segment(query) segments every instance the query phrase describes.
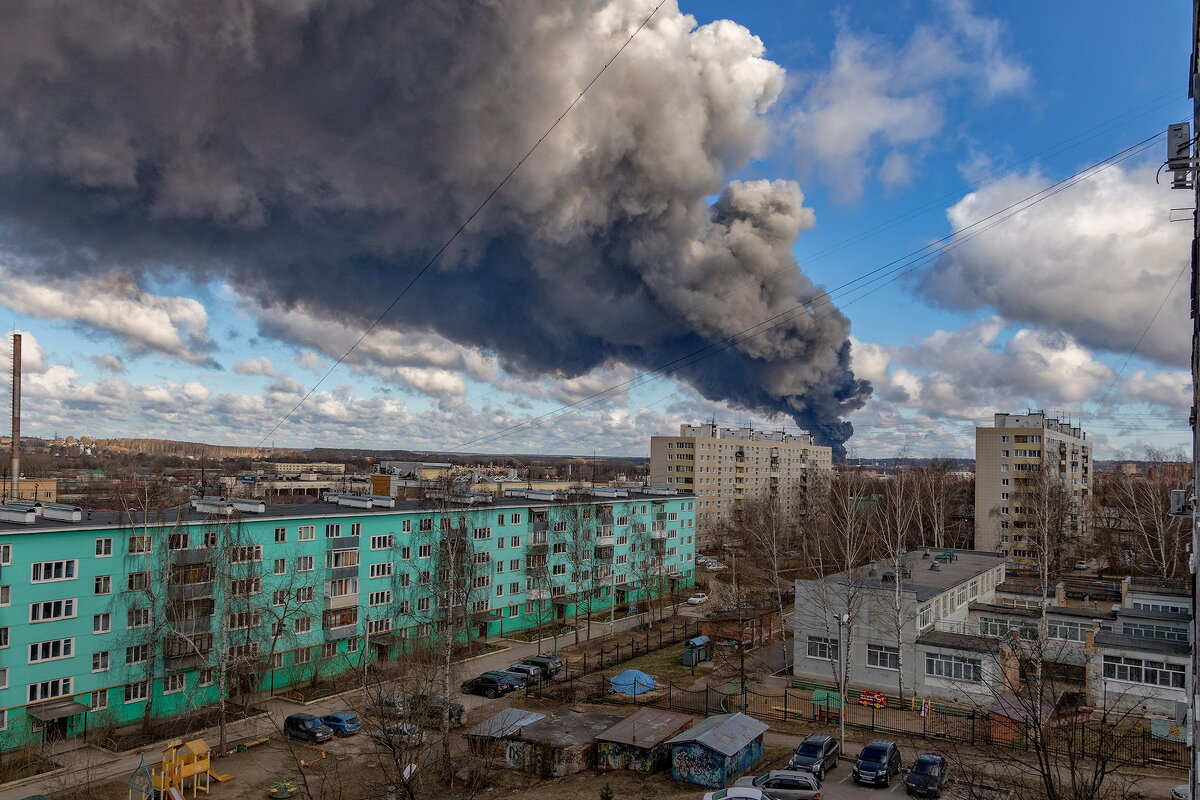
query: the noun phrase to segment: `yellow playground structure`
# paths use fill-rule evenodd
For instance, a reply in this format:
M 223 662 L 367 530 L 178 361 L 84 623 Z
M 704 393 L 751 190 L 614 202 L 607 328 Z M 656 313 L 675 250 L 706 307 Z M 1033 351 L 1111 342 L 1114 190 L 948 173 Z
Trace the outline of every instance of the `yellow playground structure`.
M 208 793 L 211 779 L 220 782 L 232 780 L 234 776 L 210 771 L 211 749 L 203 739 L 187 741 L 171 740 L 163 752 L 160 769 L 151 771 L 153 787 L 158 797 L 173 800 L 183 800 L 189 787 L 194 797 L 201 791 Z

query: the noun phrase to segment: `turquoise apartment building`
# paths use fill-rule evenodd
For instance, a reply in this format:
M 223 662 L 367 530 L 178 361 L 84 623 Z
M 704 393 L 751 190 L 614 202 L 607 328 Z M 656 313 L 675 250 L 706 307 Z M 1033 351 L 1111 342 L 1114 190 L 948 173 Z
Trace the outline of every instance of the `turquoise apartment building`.
M 256 500 L 197 499 L 184 508 L 139 513 L 85 512 L 65 506 L 0 507 L 0 751 L 80 734 L 86 730 L 178 715 L 218 702 L 222 690 L 232 696 L 281 689 L 360 667 L 372 660 L 401 658 L 415 643 L 440 635 L 493 636 L 600 613 L 614 605 L 685 592 L 694 582 L 695 498 L 667 489 L 622 490 L 598 488 L 559 493 L 509 489 L 505 498 L 472 495 L 402 502 L 377 496 L 327 495 L 320 503 L 270 506 Z

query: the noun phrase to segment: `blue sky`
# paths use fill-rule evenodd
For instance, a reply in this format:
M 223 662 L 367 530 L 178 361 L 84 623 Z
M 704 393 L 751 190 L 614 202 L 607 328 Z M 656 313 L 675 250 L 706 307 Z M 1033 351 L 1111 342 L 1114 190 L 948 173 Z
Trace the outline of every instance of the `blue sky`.
M 319 296 L 303 298 L 290 310 L 239 272 L 187 261 L 202 249 L 195 243 L 152 267 L 103 258 L 106 267 L 65 275 L 40 261 L 47 251 L 24 247 L 23 221 L 0 205 L 0 303 L 10 328 L 26 333 L 25 432 L 35 435 L 150 436 L 232 444 L 646 455 L 649 436 L 698 419 L 792 427 L 793 420 L 745 410 L 734 399 L 708 400 L 684 381 L 646 375 L 646 363 L 610 357 L 584 370 L 515 364 L 553 346 L 535 341 L 520 355 L 415 322 L 419 309 L 401 302 L 380 328 L 322 382 L 294 416 L 279 424 L 382 309 L 396 280 L 364 291 L 360 306 L 321 309 Z M 723 3 L 679 1 L 699 26 L 728 18 L 763 42 L 761 58 L 738 51 L 736 64 L 777 64 L 787 77 L 765 72 L 745 85 L 771 88 L 752 122 L 720 182 L 791 181 L 804 196 L 792 251 L 802 274 L 828 290 L 892 262 L 1190 117 L 1186 88 L 1190 10 L 1186 4 L 884 3 Z M 1191 195 L 1154 185 L 1165 147 L 1161 140 L 866 294 L 835 292 L 834 301 L 849 322 L 853 371 L 873 384 L 871 399 L 846 416 L 856 428 L 847 445 L 853 456 L 971 456 L 974 427 L 995 412 L 1042 408 L 1082 420 L 1103 457 L 1139 457 L 1147 446 L 1175 449 L 1187 446 L 1187 279 L 1168 292 L 1187 260 L 1188 224 L 1170 222 L 1171 208 L 1191 206 Z M 608 54 L 621 39 L 601 24 L 612 8 L 635 20 L 653 4 L 632 0 L 595 4 L 570 32 Z M 678 68 L 653 26 L 620 56 L 611 81 L 647 60 Z M 602 83 L 583 100 L 617 118 L 638 104 L 638 82 L 631 79 L 615 98 Z M 537 161 L 559 159 L 571 148 L 551 138 L 529 161 L 528 179 L 557 174 Z M 700 60 L 746 39 L 711 25 L 679 36 L 694 45 L 704 31 L 717 31 Z M 286 268 L 260 262 L 256 281 L 284 280 Z M 739 78 L 706 88 L 708 99 L 740 90 Z M 587 151 L 586 131 L 557 131 Z M 670 3 L 656 24 L 684 20 Z M 330 269 L 354 281 L 352 266 L 330 263 Z M 583 399 L 582 410 L 558 410 Z M 455 279 L 434 271 L 429 281 Z

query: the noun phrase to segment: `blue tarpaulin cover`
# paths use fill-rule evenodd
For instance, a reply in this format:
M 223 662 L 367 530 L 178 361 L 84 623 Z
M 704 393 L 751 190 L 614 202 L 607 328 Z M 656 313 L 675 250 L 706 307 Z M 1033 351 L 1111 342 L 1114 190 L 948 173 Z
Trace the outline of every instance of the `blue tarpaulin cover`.
M 635 696 L 658 688 L 653 677 L 635 669 L 629 669 L 611 678 L 610 683 L 612 691 Z

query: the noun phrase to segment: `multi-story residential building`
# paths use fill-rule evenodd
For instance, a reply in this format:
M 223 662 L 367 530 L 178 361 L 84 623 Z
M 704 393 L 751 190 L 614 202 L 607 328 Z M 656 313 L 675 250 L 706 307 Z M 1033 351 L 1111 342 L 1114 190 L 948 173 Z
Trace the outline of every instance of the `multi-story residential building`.
M 672 486 L 697 496 L 697 525 L 702 549 L 716 544 L 715 535 L 747 501 L 775 499 L 784 513 L 802 515 L 809 488 L 832 471 L 832 449 L 815 445 L 810 434 L 792 434 L 781 431 L 762 431 L 749 428 L 722 428 L 714 424 L 688 425 L 680 425 L 679 436 L 651 436 L 650 482 L 654 485 Z
M 71 507 L 0 508 L 0 732 L 0 750 L 142 719 L 172 716 L 231 695 L 276 689 L 363 666 L 369 660 L 400 657 L 418 642 L 441 636 L 496 635 L 595 613 L 613 605 L 685 591 L 693 583 L 695 498 L 666 491 L 643 493 L 599 489 L 565 493 L 510 492 L 510 496 L 475 506 L 456 505 L 453 496 L 440 503 L 330 494 L 324 503 L 278 506 L 251 499 L 200 498 L 185 508 L 141 514 L 85 513 Z
M 264 471 L 268 473 L 290 475 L 306 473 L 337 474 L 345 474 L 346 468 L 345 463 L 313 462 L 304 463 L 286 462 L 265 462 L 260 465 Z
M 1086 507 L 1092 488 L 1092 453 L 1084 432 L 1077 426 L 1046 416 L 1043 411 L 1025 414 L 996 413 L 993 427 L 976 427 L 975 512 L 975 549 L 1001 552 L 1016 563 L 1035 558 L 1034 545 L 1025 531 L 1031 527 L 1047 492 L 1061 491 L 1068 499 L 1070 509 L 1064 514 L 1062 535 L 1069 541 L 1081 539 L 1087 531 Z

